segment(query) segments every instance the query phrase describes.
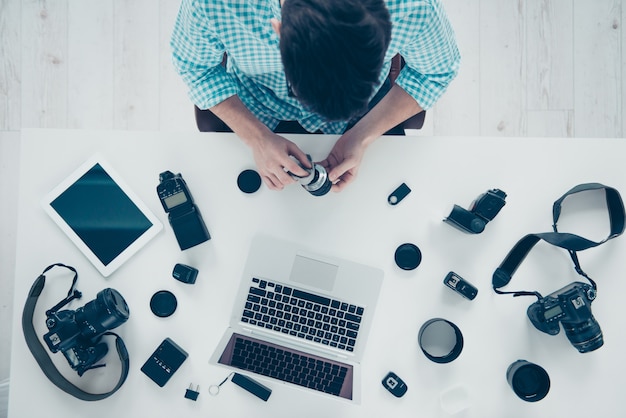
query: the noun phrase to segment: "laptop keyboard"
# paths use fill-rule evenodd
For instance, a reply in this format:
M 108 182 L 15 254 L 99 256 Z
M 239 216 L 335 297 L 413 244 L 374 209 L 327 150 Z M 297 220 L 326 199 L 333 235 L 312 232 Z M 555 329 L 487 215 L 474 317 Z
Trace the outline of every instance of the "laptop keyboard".
M 287 382 L 333 395 L 339 396 L 348 371 L 347 367 L 342 366 L 309 356 L 301 352 L 266 344 L 257 340 L 238 335 L 235 340 L 234 348 L 231 365 L 238 368 L 281 380 Z
M 246 304 L 240 321 L 256 326 L 276 331 L 310 341 L 333 347 L 350 352 L 354 351 L 357 337 L 364 312 L 364 308 L 341 301 L 257 278 L 253 278 L 250 286 Z

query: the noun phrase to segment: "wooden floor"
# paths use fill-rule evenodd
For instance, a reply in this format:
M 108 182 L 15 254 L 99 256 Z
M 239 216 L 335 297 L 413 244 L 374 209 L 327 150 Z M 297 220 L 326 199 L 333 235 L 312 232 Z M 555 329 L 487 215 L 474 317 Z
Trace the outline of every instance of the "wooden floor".
M 0 215 L 0 381 L 8 375 L 10 321 L 13 307 L 11 286 L 15 249 L 16 190 L 19 129 L 24 128 L 54 128 L 195 131 L 192 108 L 183 85 L 172 69 L 168 41 L 179 4 L 179 0 L 0 0 L 0 189 L 4 192 Z M 463 60 L 460 74 L 435 108 L 428 112 L 426 125 L 418 135 L 606 137 L 625 137 L 626 130 L 626 0 L 443 0 L 456 33 Z

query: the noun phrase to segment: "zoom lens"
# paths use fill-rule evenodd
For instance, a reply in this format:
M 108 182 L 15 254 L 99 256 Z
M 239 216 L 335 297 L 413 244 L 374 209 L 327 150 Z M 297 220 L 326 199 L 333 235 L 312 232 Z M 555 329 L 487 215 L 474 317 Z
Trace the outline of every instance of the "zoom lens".
M 127 320 L 129 316 L 129 311 L 127 303 L 119 292 L 114 289 L 108 288 L 99 292 L 94 300 L 90 301 L 83 307 L 76 310 L 76 321 L 81 328 L 81 333 L 84 337 L 91 338 L 102 334 L 107 331 L 119 326 Z
M 578 323 L 562 323 L 564 329 L 567 337 L 573 346 L 581 353 L 585 353 L 593 351 L 599 348 L 603 345 L 603 337 L 601 329 L 599 325 L 592 315 L 588 320 Z

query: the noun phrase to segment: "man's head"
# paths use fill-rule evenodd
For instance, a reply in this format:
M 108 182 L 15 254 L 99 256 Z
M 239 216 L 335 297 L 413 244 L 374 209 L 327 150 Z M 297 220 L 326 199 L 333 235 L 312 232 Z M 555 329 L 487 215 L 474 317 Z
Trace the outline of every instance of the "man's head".
M 347 120 L 366 111 L 369 100 L 377 83 L 391 36 L 391 25 L 389 13 L 383 0 L 283 0 L 282 21 L 280 27 L 280 50 L 287 80 L 294 94 L 303 105 L 330 120 Z

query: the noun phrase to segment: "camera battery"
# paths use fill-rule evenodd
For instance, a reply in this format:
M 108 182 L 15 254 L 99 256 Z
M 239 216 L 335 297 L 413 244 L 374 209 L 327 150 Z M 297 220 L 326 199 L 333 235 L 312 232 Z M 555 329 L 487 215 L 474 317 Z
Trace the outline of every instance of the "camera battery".
M 198 274 L 198 270 L 196 268 L 186 265 L 178 263 L 175 266 L 173 270 L 172 275 L 175 279 L 181 282 L 189 284 L 194 284 L 196 280 Z
M 467 299 L 472 300 L 476 297 L 478 291 L 477 288 L 472 285 L 460 276 L 453 272 L 449 272 L 446 276 L 443 282 L 445 285 Z

